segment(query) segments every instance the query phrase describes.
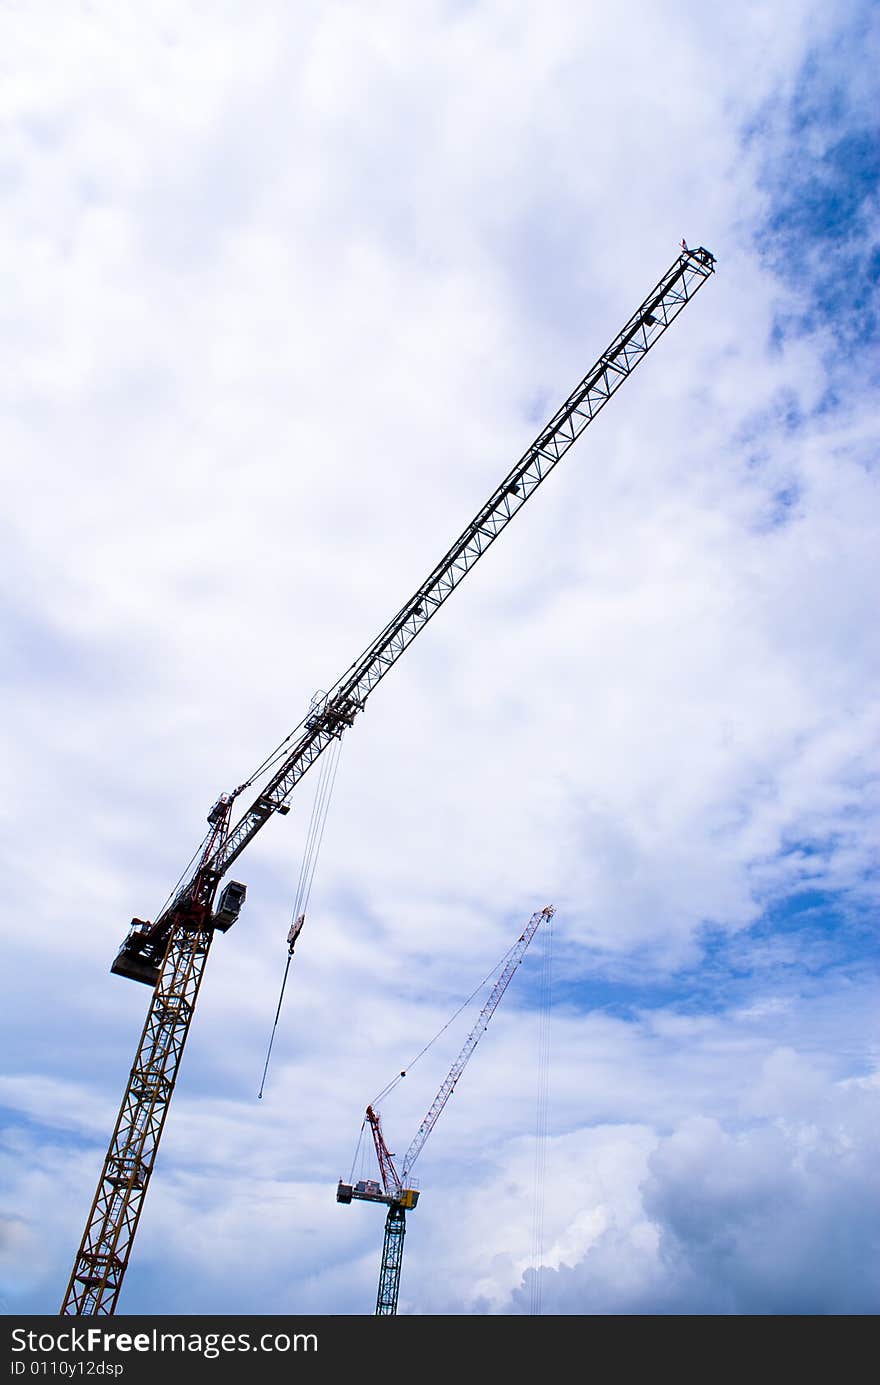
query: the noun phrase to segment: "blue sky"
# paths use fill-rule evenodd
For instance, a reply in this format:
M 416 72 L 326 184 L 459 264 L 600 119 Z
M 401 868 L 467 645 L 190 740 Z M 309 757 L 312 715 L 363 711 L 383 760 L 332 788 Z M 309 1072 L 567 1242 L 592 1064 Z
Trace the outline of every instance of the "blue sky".
M 673 259 L 681 236 L 715 251 L 719 271 L 383 684 L 346 741 L 305 934 L 295 957 L 263 1102 L 256 1098 L 312 799 L 307 779 L 290 816 L 270 823 L 235 869 L 250 889 L 242 919 L 214 948 L 120 1303 L 120 1313 L 371 1313 L 382 1237 L 377 1209 L 334 1204 L 369 1098 L 438 1030 L 541 905 L 556 904 L 548 1188 L 540 1277 L 544 1313 L 870 1314 L 878 1305 L 877 1059 L 878 741 L 877 551 L 878 22 L 866 3 L 747 5 L 719 15 L 687 0 L 627 7 L 428 4 L 418 15 L 390 0 L 370 7 L 265 4 L 247 19 L 158 4 L 148 17 L 99 3 L 84 17 L 55 4 L 5 15 L 0 181 L 8 283 L 0 329 L 3 389 L 6 881 L 0 1231 L 3 1312 L 58 1311 L 148 1001 L 146 990 L 108 974 L 130 916 L 153 917 L 190 856 L 217 792 L 240 782 L 396 611 Z M 529 954 L 418 1163 L 424 1196 L 410 1220 L 400 1309 L 412 1314 L 524 1314 L 530 1302 L 539 965 Z M 385 1128 L 409 1140 L 464 1035 L 459 1028 L 389 1101 Z

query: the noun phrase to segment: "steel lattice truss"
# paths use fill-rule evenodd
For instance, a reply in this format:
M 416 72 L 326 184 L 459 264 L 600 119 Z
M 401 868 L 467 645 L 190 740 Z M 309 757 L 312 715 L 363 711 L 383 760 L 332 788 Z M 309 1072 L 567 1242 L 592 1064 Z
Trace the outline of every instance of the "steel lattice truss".
M 407 1185 L 414 1164 L 438 1118 L 464 1070 L 480 1038 L 485 1031 L 516 969 L 521 963 L 528 946 L 541 923 L 551 920 L 556 910 L 551 905 L 533 914 L 525 930 L 516 943 L 483 1008 L 474 1027 L 465 1042 L 417 1132 L 405 1156 L 398 1185 L 402 1187 Z
M 168 1109 L 214 930 L 210 925 L 204 928 L 175 928 L 170 935 L 166 955 L 154 993 L 82 1241 L 61 1310 L 62 1315 L 113 1315 Z
M 274 812 L 287 811 L 287 802 L 295 787 L 327 747 L 347 729 L 364 706 L 368 696 L 610 399 L 714 271 L 714 256 L 702 248 L 682 253 L 590 369 L 420 587 L 306 719 L 303 730 L 282 763 L 229 832 L 198 877 L 203 901 L 207 902 L 231 864 Z M 132 955 L 154 963 L 162 956 L 171 916 L 193 898 L 195 878 L 184 884 L 167 912 L 145 934 L 130 937 L 124 945 Z
M 267 785 L 235 825 L 209 865 L 219 878 L 272 813 L 284 804 L 298 782 L 330 742 L 344 730 L 363 707 L 368 696 L 621 385 L 652 348 L 713 271 L 714 259 L 708 251 L 698 250 L 682 253 L 566 400 L 425 581 L 346 674 L 333 687 L 320 709 L 307 721 L 305 731 Z
M 386 1221 L 376 1309 L 376 1315 L 396 1315 L 402 1260 L 404 1238 L 406 1229 L 405 1210 L 400 1203 L 393 1203 L 388 1210 Z

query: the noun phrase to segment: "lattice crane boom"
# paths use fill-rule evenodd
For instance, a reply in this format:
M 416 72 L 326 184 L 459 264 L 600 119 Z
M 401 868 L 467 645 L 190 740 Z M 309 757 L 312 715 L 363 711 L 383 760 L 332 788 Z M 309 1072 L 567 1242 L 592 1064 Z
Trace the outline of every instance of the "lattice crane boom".
M 287 811 L 292 790 L 328 746 L 351 725 L 372 691 L 563 457 L 714 271 L 714 258 L 708 250 L 698 248 L 681 253 L 478 512 L 419 588 L 304 720 L 302 732 L 281 763 L 214 852 L 206 868 L 183 885 L 171 908 L 178 907 L 196 890 L 214 887 L 243 849 L 274 813 Z M 157 965 L 163 954 L 171 913 L 148 926 L 131 931 L 117 959 L 118 970 L 125 972 L 128 957 Z
M 500 974 L 473 1028 L 436 1095 L 405 1156 L 400 1174 L 400 1187 L 406 1186 L 415 1162 L 485 1030 L 540 924 L 551 919 L 556 911 L 552 905 L 533 914 L 526 928 L 516 943 L 504 968 Z

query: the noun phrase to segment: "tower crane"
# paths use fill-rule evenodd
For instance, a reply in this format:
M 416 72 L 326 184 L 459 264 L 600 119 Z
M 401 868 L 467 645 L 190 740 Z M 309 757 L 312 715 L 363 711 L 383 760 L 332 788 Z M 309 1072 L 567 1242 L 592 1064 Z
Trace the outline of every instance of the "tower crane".
M 349 1205 L 355 1199 L 388 1205 L 385 1229 L 375 1315 L 396 1315 L 402 1260 L 406 1211 L 416 1208 L 420 1193 L 411 1183 L 412 1169 L 498 1005 L 540 924 L 552 920 L 556 906 L 548 906 L 534 913 L 511 951 L 475 1024 L 437 1093 L 407 1151 L 399 1175 L 382 1132 L 380 1115 L 371 1104 L 367 1107 L 365 1121 L 369 1124 L 380 1171 L 381 1185 L 375 1180 L 361 1180 L 354 1185 L 339 1180 L 336 1197 L 338 1202 Z
M 341 678 L 311 706 L 305 718 L 247 780 L 218 799 L 208 816 L 209 833 L 195 869 L 185 875 L 154 922 L 134 919 L 110 969 L 113 973 L 147 984 L 153 989 L 146 1021 L 60 1312 L 62 1316 L 114 1314 L 213 936 L 236 922 L 247 890 L 240 882 L 230 881 L 217 899 L 221 880 L 251 840 L 273 815 L 289 813 L 292 791 L 315 762 L 354 722 L 373 690 L 715 270 L 715 258 L 706 248 L 684 249 L 566 399 L 430 574 Z M 237 797 L 261 781 L 262 785 L 234 824 L 231 817 Z

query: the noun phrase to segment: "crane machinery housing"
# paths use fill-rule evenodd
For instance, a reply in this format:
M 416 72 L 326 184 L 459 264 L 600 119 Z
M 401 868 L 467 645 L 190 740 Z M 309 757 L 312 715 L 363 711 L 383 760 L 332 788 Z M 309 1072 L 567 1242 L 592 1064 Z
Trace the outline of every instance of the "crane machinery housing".
M 231 792 L 222 794 L 208 816 L 209 832 L 195 868 L 185 875 L 154 922 L 134 918 L 110 971 L 154 988 L 147 1017 L 60 1312 L 62 1316 L 114 1314 L 213 938 L 234 924 L 245 898 L 245 885 L 231 880 L 217 898 L 221 880 L 250 841 L 272 816 L 289 812 L 289 800 L 298 783 L 328 747 L 337 742 L 362 710 L 372 691 L 713 273 L 715 258 L 706 248 L 684 248 L 429 575 L 362 654 L 252 775 Z M 235 799 L 260 781 L 262 785 L 236 822 L 231 822 Z
M 509 984 L 541 922 L 549 923 L 555 913 L 555 906 L 548 906 L 534 913 L 511 951 L 475 1024 L 437 1093 L 406 1153 L 399 1175 L 382 1133 L 380 1116 L 371 1103 L 366 1110 L 366 1121 L 370 1127 L 381 1178 L 381 1187 L 377 1180 L 360 1180 L 356 1185 L 339 1180 L 336 1197 L 338 1202 L 349 1205 L 355 1199 L 388 1205 L 375 1315 L 396 1315 L 401 1273 L 406 1211 L 416 1207 L 421 1192 L 412 1185 L 412 1169 Z

